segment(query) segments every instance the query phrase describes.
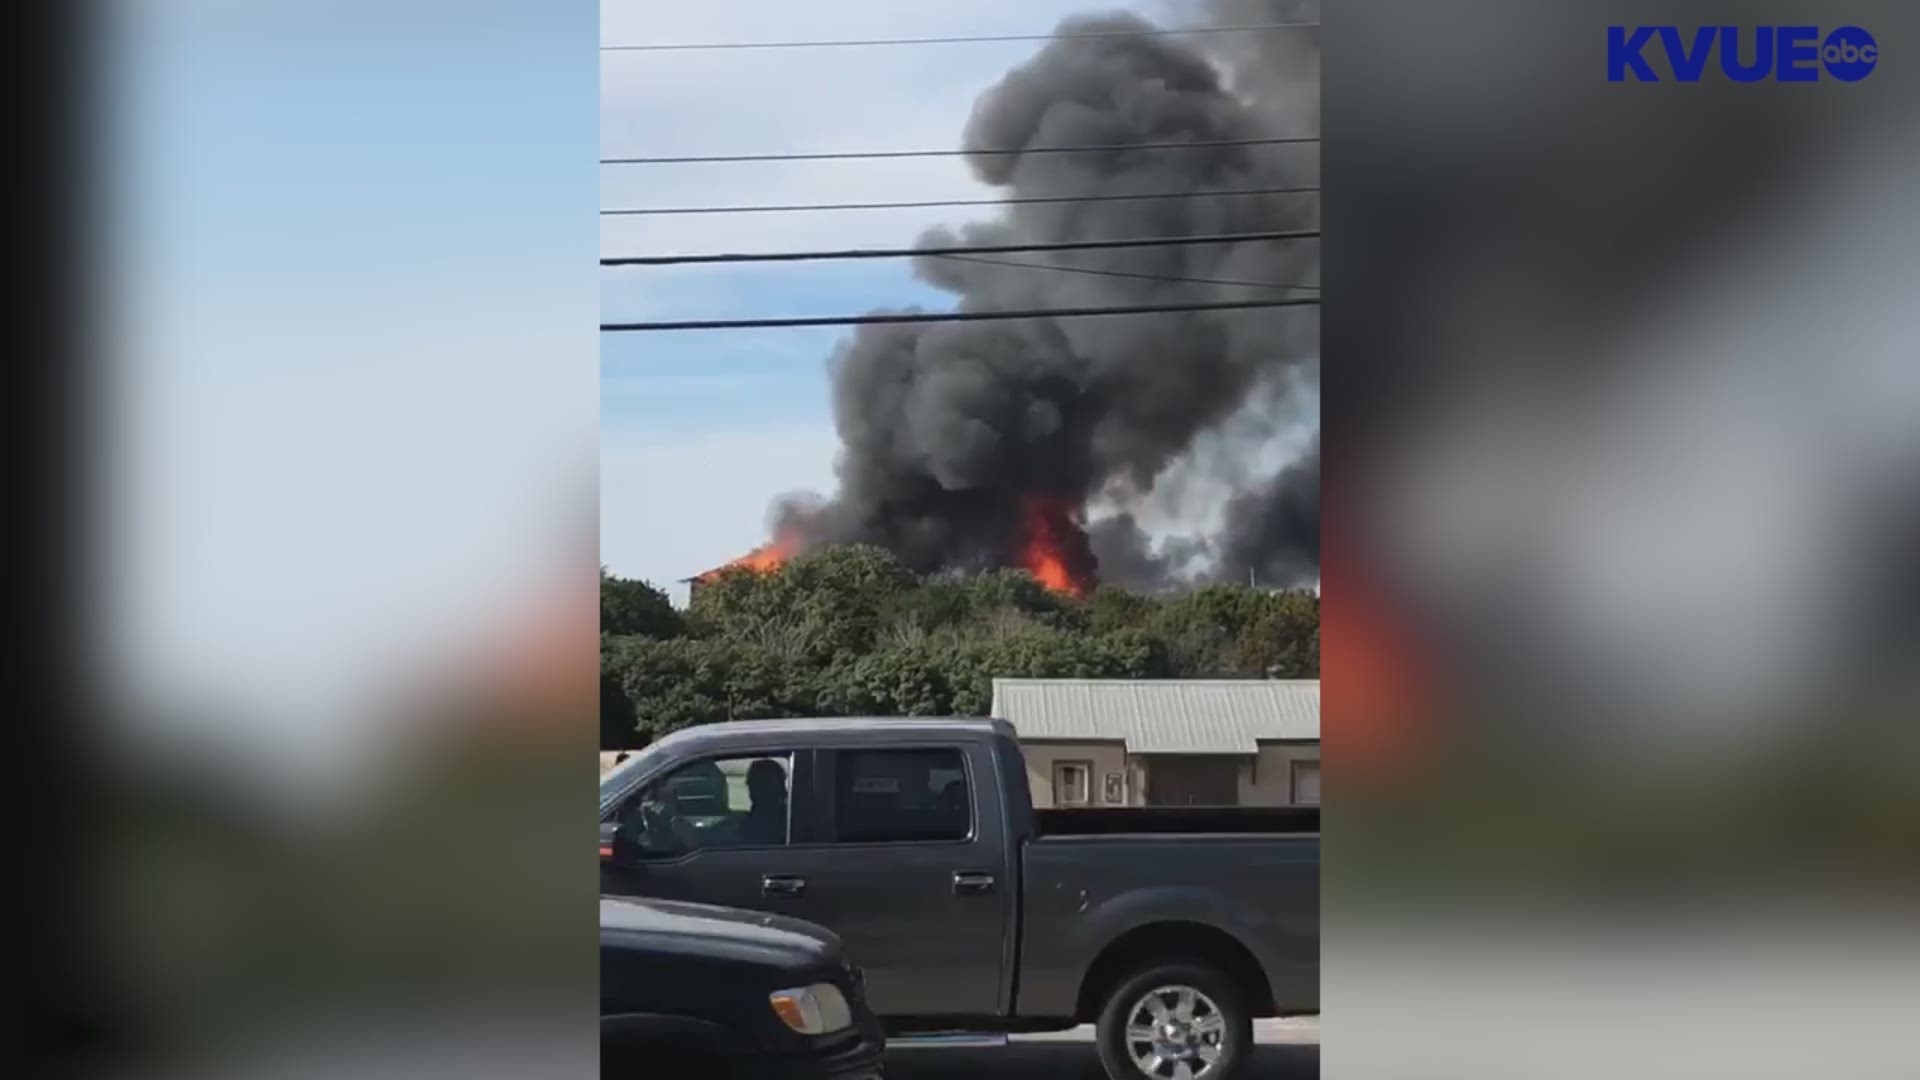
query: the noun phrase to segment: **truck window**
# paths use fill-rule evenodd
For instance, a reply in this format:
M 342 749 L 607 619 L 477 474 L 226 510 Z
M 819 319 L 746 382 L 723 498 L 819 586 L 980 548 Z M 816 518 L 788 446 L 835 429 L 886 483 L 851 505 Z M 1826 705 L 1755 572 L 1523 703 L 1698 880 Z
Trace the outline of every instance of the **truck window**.
M 618 815 L 622 830 L 630 830 L 637 848 L 643 854 L 669 856 L 700 848 L 785 845 L 790 839 L 791 756 L 752 754 L 700 760 L 681 766 L 628 799 Z
M 838 753 L 835 779 L 836 841 L 845 843 L 958 841 L 971 834 L 972 808 L 963 755 L 959 748 L 847 750 Z

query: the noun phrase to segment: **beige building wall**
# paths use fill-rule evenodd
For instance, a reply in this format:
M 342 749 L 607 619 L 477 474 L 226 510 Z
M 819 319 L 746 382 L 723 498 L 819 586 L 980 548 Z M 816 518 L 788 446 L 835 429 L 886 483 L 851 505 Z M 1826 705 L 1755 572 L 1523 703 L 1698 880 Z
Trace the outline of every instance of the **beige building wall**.
M 1091 765 L 1091 799 L 1088 806 L 1136 805 L 1140 788 L 1136 771 L 1130 768 L 1123 742 L 1021 742 L 1021 749 L 1025 760 L 1034 806 L 1038 808 L 1054 808 L 1054 765 L 1059 762 L 1085 762 Z M 1110 772 L 1122 775 L 1123 802 L 1107 802 L 1107 777 Z
M 1287 806 L 1292 802 L 1292 762 L 1297 760 L 1319 762 L 1321 749 L 1318 744 L 1261 743 L 1258 756 L 1241 767 L 1239 795 L 1241 806 Z
M 1092 799 L 1090 806 L 1119 805 L 1142 806 L 1146 783 L 1146 761 L 1130 759 L 1121 742 L 1022 742 L 1022 746 L 1035 808 L 1054 808 L 1054 765 L 1058 762 L 1086 762 L 1091 765 Z M 1257 758 L 1250 758 L 1240 768 L 1238 795 L 1241 806 L 1290 806 L 1293 796 L 1293 761 L 1320 761 L 1319 744 L 1268 743 L 1262 743 Z M 1124 803 L 1106 802 L 1106 778 L 1109 773 L 1121 773 Z

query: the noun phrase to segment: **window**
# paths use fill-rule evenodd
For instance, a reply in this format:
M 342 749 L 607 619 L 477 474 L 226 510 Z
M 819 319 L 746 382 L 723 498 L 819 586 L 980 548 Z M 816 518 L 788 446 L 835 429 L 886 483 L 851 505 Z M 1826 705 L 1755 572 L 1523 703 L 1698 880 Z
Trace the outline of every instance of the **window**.
M 1091 763 L 1085 761 L 1055 762 L 1053 773 L 1054 802 L 1056 806 L 1086 806 L 1090 800 Z
M 1292 804 L 1297 805 L 1319 806 L 1320 764 L 1318 760 L 1296 760 L 1291 763 Z
M 624 805 L 619 818 L 621 829 L 642 855 L 673 856 L 702 848 L 786 845 L 789 839 L 789 801 L 792 779 L 791 755 L 740 755 L 690 762 L 649 785 Z
M 957 841 L 971 835 L 971 802 L 963 755 L 959 749 L 915 749 L 840 751 L 837 756 L 835 780 L 836 839 L 841 842 Z

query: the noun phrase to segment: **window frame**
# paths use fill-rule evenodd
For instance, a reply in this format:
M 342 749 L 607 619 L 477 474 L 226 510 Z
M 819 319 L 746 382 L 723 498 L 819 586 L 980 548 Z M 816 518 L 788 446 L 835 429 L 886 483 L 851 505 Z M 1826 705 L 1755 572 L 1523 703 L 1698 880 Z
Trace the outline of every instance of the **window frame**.
M 800 793 L 803 752 L 789 748 L 775 751 L 723 751 L 688 757 L 638 781 L 612 801 L 603 819 L 619 825 L 624 819 L 623 809 L 682 771 L 707 763 L 745 759 L 751 760 L 770 759 L 783 760 L 787 770 L 786 840 L 778 844 L 751 843 L 702 846 L 671 856 L 640 856 L 645 862 L 664 865 L 680 862 L 699 854 L 712 852 L 789 850 L 800 845 L 796 801 Z
M 931 743 L 820 747 L 813 771 L 816 833 L 807 846 L 837 848 L 894 847 L 905 845 L 936 846 L 967 846 L 979 840 L 981 827 L 978 779 L 972 756 L 965 744 Z M 924 753 L 946 752 L 958 755 L 968 800 L 968 820 L 964 836 L 946 839 L 844 840 L 839 838 L 840 816 L 838 783 L 843 756 L 849 754 Z
M 1092 782 L 1094 770 L 1090 759 L 1055 759 L 1052 764 L 1053 801 L 1056 807 L 1071 808 L 1086 808 L 1094 805 Z M 1062 798 L 1062 787 L 1061 780 L 1062 770 L 1068 768 L 1076 768 L 1081 771 L 1083 778 L 1082 798 L 1077 801 L 1067 801 Z
M 1295 758 L 1289 760 L 1289 806 L 1319 806 L 1319 801 L 1317 797 L 1313 803 L 1304 803 L 1300 801 L 1300 775 L 1303 766 L 1310 766 L 1318 780 L 1321 762 L 1319 758 Z

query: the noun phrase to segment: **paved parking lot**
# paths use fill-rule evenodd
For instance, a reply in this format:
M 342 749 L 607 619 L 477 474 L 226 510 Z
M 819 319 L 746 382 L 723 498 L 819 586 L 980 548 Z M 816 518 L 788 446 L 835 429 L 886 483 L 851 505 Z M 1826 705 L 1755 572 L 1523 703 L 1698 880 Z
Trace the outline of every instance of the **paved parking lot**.
M 1093 1028 L 1086 1026 L 1067 1033 L 1016 1037 L 1008 1046 L 984 1048 L 902 1048 L 888 1053 L 887 1065 L 888 1080 L 973 1080 L 990 1075 L 995 1080 L 1096 1080 L 1102 1076 L 1092 1045 Z M 1264 1080 L 1311 1080 L 1319 1075 L 1319 1021 L 1315 1019 L 1256 1021 L 1255 1028 L 1257 1051 L 1249 1075 Z

